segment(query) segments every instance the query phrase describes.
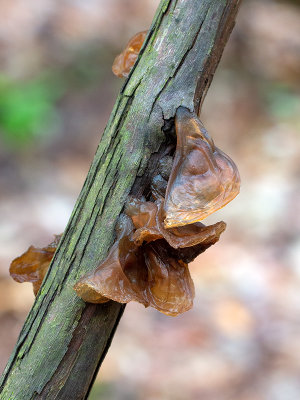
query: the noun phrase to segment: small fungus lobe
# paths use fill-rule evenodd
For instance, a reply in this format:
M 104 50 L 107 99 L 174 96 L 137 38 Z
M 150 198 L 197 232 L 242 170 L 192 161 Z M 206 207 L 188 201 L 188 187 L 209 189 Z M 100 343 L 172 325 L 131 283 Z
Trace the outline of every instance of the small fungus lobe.
M 54 241 L 47 246 L 43 248 L 37 248 L 31 245 L 26 252 L 12 261 L 9 270 L 10 274 L 14 280 L 21 283 L 24 282 L 31 282 L 33 285 L 33 291 L 36 296 L 48 269 L 60 239 L 62 235 L 56 235 Z
M 148 31 L 143 31 L 138 33 L 131 38 L 123 52 L 116 57 L 113 63 L 112 70 L 115 75 L 122 78 L 128 76 L 137 58 L 144 41 Z

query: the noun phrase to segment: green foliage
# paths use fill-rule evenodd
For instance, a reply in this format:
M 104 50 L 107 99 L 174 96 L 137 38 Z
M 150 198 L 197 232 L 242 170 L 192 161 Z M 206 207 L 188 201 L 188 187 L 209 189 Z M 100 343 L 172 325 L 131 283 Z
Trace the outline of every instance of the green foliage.
M 60 113 L 57 107 L 57 102 L 63 98 L 66 94 L 73 94 L 78 96 L 78 90 L 85 89 L 88 91 L 104 79 L 104 72 L 111 63 L 113 57 L 107 49 L 99 49 L 95 44 L 91 44 L 83 49 L 77 49 L 69 61 L 62 65 L 53 66 L 48 72 L 42 72 L 36 77 L 30 80 L 15 80 L 12 78 L 4 75 L 0 76 L 0 141 L 5 145 L 11 148 L 21 148 L 30 146 L 38 140 L 42 140 L 57 130 L 57 124 L 60 120 Z
M 21 147 L 29 144 L 34 141 L 37 137 L 47 135 L 57 122 L 59 117 L 55 104 L 57 100 L 61 95 L 63 89 L 59 82 L 53 83 L 53 79 L 40 78 L 24 82 L 12 82 L 4 77 L 0 77 L 0 134 L 3 138 L 4 143 L 12 147 Z

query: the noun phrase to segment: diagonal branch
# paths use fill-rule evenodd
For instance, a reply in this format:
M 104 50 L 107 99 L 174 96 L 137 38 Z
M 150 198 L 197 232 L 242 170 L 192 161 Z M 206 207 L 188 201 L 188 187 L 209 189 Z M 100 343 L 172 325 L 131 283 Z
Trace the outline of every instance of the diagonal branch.
M 240 0 L 162 0 L 155 17 L 137 62 L 122 89 L 114 107 L 78 200 L 46 278 L 24 325 L 13 353 L 2 377 L 0 389 L 0 399 L 6 400 L 51 399 L 86 399 L 98 369 L 109 347 L 124 308 L 121 304 L 111 302 L 101 305 L 86 304 L 76 296 L 72 286 L 84 274 L 94 269 L 105 258 L 114 239 L 114 226 L 129 194 L 148 196 L 150 183 L 161 155 L 166 153 L 170 142 L 169 127 L 179 105 L 199 111 L 234 23 Z

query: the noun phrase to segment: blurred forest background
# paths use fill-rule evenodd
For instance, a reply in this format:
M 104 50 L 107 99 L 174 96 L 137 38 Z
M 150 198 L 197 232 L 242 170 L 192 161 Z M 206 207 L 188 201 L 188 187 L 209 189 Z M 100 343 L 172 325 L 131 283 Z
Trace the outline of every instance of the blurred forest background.
M 134 303 L 128 305 L 91 395 L 91 400 L 293 400 L 300 399 L 300 166 L 299 162 L 300 152 L 300 12 L 299 1 L 244 0 L 233 32 L 205 102 L 201 118 L 217 145 L 232 157 L 239 167 L 242 180 L 241 193 L 232 203 L 210 217 L 210 221 L 225 220 L 229 226 L 219 242 L 189 266 L 196 288 L 195 308 L 180 317 L 172 318 Z M 159 0 L 13 0 L 1 0 L 0 5 L 0 344 L 0 367 L 2 371 L 12 350 L 26 316 L 34 300 L 30 284 L 17 284 L 9 277 L 8 270 L 11 260 L 25 251 L 31 243 L 43 247 L 52 240 L 52 235 L 63 231 L 83 183 L 110 112 L 123 81 L 112 75 L 111 66 L 113 60 L 133 34 L 149 27 Z

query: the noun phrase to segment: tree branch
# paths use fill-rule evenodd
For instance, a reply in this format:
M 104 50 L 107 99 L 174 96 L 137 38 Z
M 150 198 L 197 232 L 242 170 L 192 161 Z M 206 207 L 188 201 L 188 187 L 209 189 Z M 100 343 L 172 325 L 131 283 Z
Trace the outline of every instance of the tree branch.
M 114 226 L 129 194 L 150 196 L 150 183 L 161 155 L 168 153 L 168 144 L 173 141 L 168 134 L 177 108 L 182 105 L 198 113 L 234 23 L 240 0 L 162 0 L 136 64 L 124 85 L 116 102 L 87 177 L 64 234 L 40 291 L 24 325 L 13 353 L 2 377 L 0 389 L 0 399 L 26 400 L 31 399 L 86 399 L 100 365 L 106 354 L 124 309 L 122 305 L 111 301 L 102 305 L 85 304 L 74 292 L 73 285 L 84 274 L 95 269 L 106 256 L 114 238 Z

